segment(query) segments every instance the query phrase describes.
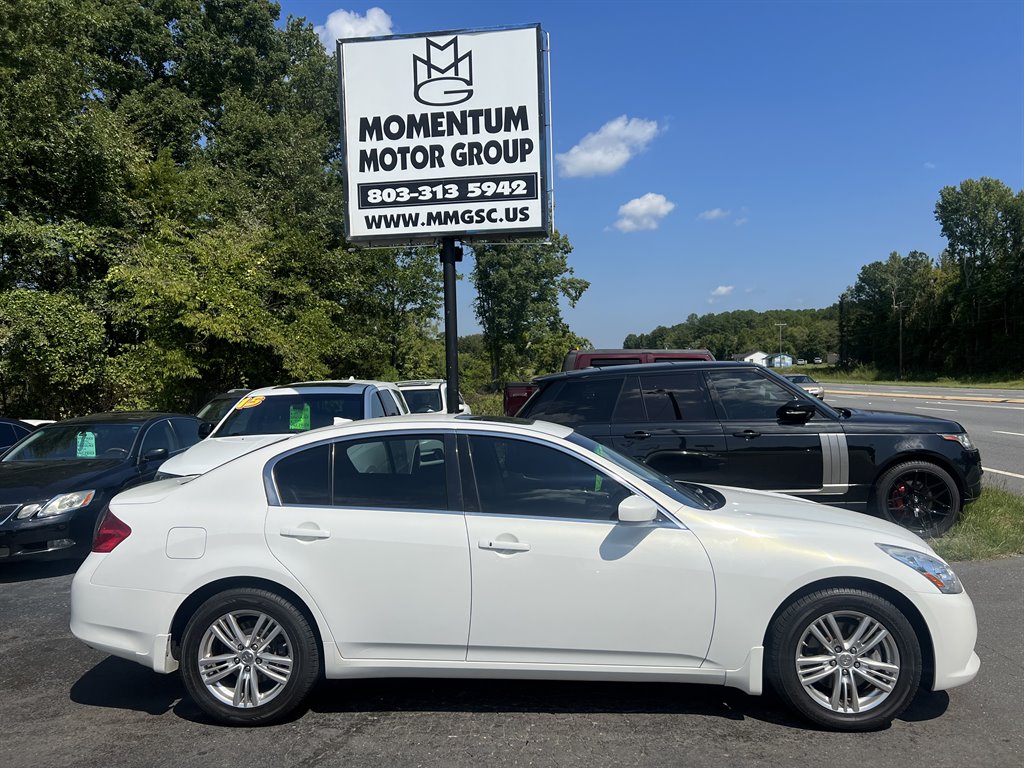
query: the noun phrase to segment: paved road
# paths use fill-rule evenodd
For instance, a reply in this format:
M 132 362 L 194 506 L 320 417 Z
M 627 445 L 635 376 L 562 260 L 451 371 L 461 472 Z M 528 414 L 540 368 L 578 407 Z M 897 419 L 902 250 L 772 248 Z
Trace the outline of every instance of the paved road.
M 951 419 L 962 424 L 980 450 L 985 471 L 984 481 L 987 486 L 1001 487 L 1024 495 L 1024 390 L 1001 390 L 903 387 L 891 386 L 826 384 L 826 403 L 836 406 L 922 414 Z
M 236 729 L 212 726 L 185 696 L 177 675 L 162 676 L 87 648 L 72 637 L 67 628 L 71 566 L 6 564 L 0 568 L 0 728 L 3 763 L 13 768 L 129 768 L 159 766 L 178 768 L 292 768 L 348 766 L 549 766 L 590 768 L 604 766 L 705 766 L 709 768 L 773 768 L 777 766 L 845 766 L 955 768 L 1024 766 L 1024 592 L 1024 557 L 1009 560 L 960 564 L 957 569 L 977 605 L 980 629 L 978 651 L 983 661 L 978 680 L 947 693 L 921 693 L 908 711 L 887 730 L 872 734 L 837 734 L 811 730 L 772 697 L 750 697 L 737 691 L 693 685 L 389 680 L 322 683 L 308 711 L 289 723 L 265 729 Z

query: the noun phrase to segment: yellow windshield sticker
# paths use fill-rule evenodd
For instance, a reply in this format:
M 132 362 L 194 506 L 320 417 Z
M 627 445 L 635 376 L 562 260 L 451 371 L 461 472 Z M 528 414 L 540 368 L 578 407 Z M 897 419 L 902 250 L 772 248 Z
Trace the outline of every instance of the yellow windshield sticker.
M 91 432 L 78 432 L 76 438 L 76 458 L 96 458 L 96 434 Z
M 310 429 L 310 405 L 308 403 L 298 406 L 290 406 L 289 413 L 289 429 L 292 431 L 305 431 Z
M 240 410 L 255 407 L 261 404 L 265 398 L 264 396 L 252 396 L 243 398 L 235 407 L 236 410 Z

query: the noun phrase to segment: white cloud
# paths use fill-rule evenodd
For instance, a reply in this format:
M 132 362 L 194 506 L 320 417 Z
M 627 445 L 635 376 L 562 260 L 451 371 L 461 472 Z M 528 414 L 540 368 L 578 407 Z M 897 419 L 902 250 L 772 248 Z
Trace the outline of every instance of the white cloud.
M 566 153 L 555 155 L 563 177 L 583 177 L 609 175 L 619 170 L 634 156 L 645 149 L 660 131 L 656 121 L 630 117 L 623 115 L 602 126 L 597 132 L 588 134 Z
M 325 25 L 316 25 L 314 29 L 328 52 L 334 52 L 337 39 L 388 35 L 392 33 L 391 18 L 385 11 L 378 7 L 372 7 L 362 16 L 355 12 L 338 9 L 329 14 Z
M 746 217 L 742 217 L 735 220 L 734 224 L 737 228 L 744 225 L 750 220 Z
M 720 285 L 711 291 L 710 295 L 706 302 L 709 304 L 713 304 L 720 299 L 733 293 L 734 287 L 733 285 L 725 286 Z
M 731 214 L 731 210 L 726 210 L 719 208 L 715 208 L 701 212 L 698 216 L 698 218 L 704 220 L 716 220 L 726 218 Z
M 924 168 L 931 170 L 936 168 L 937 167 L 935 163 L 930 161 L 926 161 L 923 165 Z
M 675 208 L 675 204 L 666 199 L 663 195 L 655 193 L 647 193 L 641 197 L 633 199 L 621 206 L 618 211 L 620 218 L 616 221 L 614 226 L 622 232 L 630 232 L 657 229 L 659 222 Z

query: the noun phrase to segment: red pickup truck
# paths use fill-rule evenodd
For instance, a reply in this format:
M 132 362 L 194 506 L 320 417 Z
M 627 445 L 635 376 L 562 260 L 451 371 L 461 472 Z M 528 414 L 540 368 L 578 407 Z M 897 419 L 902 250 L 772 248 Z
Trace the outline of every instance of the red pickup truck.
M 681 360 L 715 360 L 714 356 L 708 349 L 592 349 L 570 351 L 563 362 L 562 370 L 566 371 L 594 367 L 600 367 Z M 509 382 L 505 387 L 503 400 L 504 412 L 507 416 L 514 416 L 538 387 L 530 382 Z

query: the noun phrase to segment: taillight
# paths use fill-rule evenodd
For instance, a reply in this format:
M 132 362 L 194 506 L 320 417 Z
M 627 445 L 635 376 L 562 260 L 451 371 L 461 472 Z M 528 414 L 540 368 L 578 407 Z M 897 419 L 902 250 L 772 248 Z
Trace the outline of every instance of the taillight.
M 107 509 L 104 514 L 96 533 L 92 548 L 92 552 L 103 553 L 109 553 L 131 534 L 131 528 Z

